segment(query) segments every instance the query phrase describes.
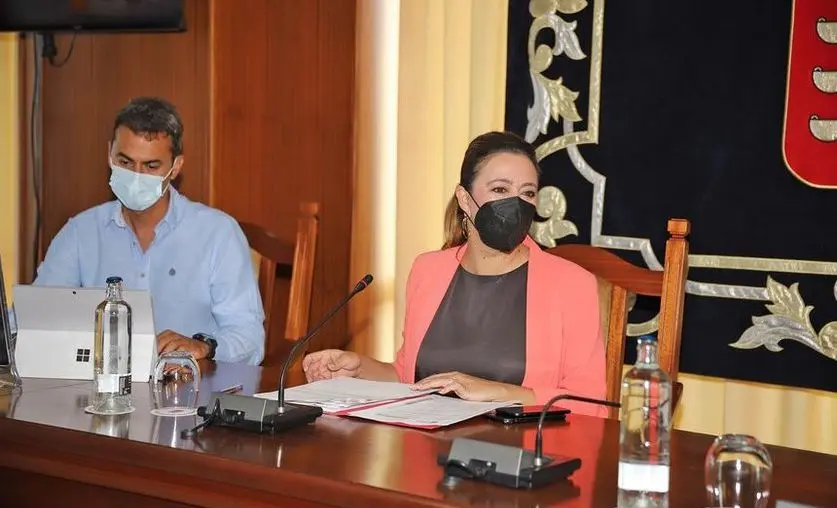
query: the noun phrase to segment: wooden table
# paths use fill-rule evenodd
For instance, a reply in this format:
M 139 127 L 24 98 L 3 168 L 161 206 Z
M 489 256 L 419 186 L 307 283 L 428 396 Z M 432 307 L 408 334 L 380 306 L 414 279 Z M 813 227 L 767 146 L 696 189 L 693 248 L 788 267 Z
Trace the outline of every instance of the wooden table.
M 210 429 L 194 440 L 181 440 L 179 430 L 195 425 L 197 417 L 161 418 L 150 415 L 150 394 L 146 384 L 134 384 L 135 412 L 128 416 L 100 418 L 84 413 L 89 387 L 87 382 L 26 379 L 21 394 L 0 396 L 0 456 L 0 505 L 14 507 L 82 506 L 89 507 L 205 507 L 318 506 L 362 507 L 391 506 L 591 507 L 614 508 L 616 501 L 619 422 L 574 415 L 567 424 L 551 424 L 545 435 L 545 452 L 581 457 L 583 466 L 567 482 L 533 491 L 516 491 L 468 481 L 446 486 L 435 456 L 448 450 L 453 437 L 464 436 L 531 447 L 535 436 L 532 425 L 505 427 L 481 418 L 433 433 L 352 419 L 324 416 L 313 425 L 273 436 L 249 434 L 221 428 Z M 779 499 L 826 508 L 837 507 L 837 457 L 779 447 L 769 447 L 775 463 L 771 501 Z M 671 508 L 704 506 L 703 457 L 713 437 L 677 431 L 672 436 Z M 247 392 L 270 389 L 276 385 L 274 372 L 252 367 L 218 364 L 204 375 L 202 395 L 243 381 Z

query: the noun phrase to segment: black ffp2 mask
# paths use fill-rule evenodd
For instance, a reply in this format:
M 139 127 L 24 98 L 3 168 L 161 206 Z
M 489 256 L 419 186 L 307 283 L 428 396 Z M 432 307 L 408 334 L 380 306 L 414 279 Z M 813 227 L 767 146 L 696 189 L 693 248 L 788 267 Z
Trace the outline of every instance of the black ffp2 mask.
M 515 196 L 497 200 L 489 201 L 480 206 L 472 222 L 482 241 L 486 246 L 502 252 L 509 253 L 521 244 L 528 233 L 536 212 L 536 208 L 533 204 Z

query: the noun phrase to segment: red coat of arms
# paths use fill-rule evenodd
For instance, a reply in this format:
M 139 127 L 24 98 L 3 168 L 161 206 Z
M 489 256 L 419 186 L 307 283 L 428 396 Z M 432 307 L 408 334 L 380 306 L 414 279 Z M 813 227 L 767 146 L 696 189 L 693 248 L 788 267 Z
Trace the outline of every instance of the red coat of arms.
M 784 130 L 783 151 L 786 164 L 793 174 L 809 185 L 817 187 L 837 187 L 837 0 L 794 0 L 793 5 Z

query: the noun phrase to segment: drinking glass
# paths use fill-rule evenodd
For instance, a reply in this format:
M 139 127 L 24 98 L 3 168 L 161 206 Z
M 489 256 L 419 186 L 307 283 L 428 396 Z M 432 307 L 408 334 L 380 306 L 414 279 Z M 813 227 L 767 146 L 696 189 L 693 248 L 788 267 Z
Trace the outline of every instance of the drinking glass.
M 90 427 L 91 432 L 101 435 L 106 436 L 124 439 L 129 437 L 130 429 L 130 414 L 110 415 L 93 414 Z
M 707 452 L 704 465 L 705 483 L 709 507 L 744 508 L 767 508 L 772 476 L 772 459 L 766 448 L 755 438 L 748 435 L 728 434 L 717 437 Z
M 198 394 L 201 381 L 201 375 L 198 365 L 191 353 L 183 351 L 166 352 L 160 355 L 155 368 L 152 388 L 153 394 L 153 408 L 150 412 L 156 416 L 173 417 L 194 415 L 197 411 Z
M 155 444 L 176 448 L 183 446 L 181 434 L 184 430 L 192 429 L 198 424 L 199 416 L 187 416 L 176 418 L 154 418 L 152 426 L 152 442 Z
M 6 417 L 10 418 L 14 416 L 16 405 L 22 390 L 19 386 L 7 386 L 0 384 L 0 418 Z
M 0 315 L 0 389 L 13 389 L 21 386 L 22 381 L 17 371 L 15 363 L 15 350 L 17 331 L 13 331 L 6 327 L 6 322 L 7 316 Z M 0 311 L 5 312 L 5 306 L 0 306 Z M 2 283 L 2 273 L 0 273 L 0 283 Z M 0 302 L 4 302 L 1 294 L 0 295 Z

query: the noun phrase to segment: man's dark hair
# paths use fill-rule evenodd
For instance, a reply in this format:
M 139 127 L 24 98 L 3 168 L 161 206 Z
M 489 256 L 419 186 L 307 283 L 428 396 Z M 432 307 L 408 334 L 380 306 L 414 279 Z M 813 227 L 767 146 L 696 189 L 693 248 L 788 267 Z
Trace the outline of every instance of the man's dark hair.
M 166 135 L 169 139 L 171 144 L 172 158 L 182 155 L 182 145 L 183 125 L 175 107 L 166 100 L 154 97 L 141 97 L 133 99 L 117 113 L 114 124 L 112 142 L 115 138 L 116 130 L 121 126 L 126 126 L 133 134 L 141 135 L 148 139 L 152 139 L 160 135 Z

